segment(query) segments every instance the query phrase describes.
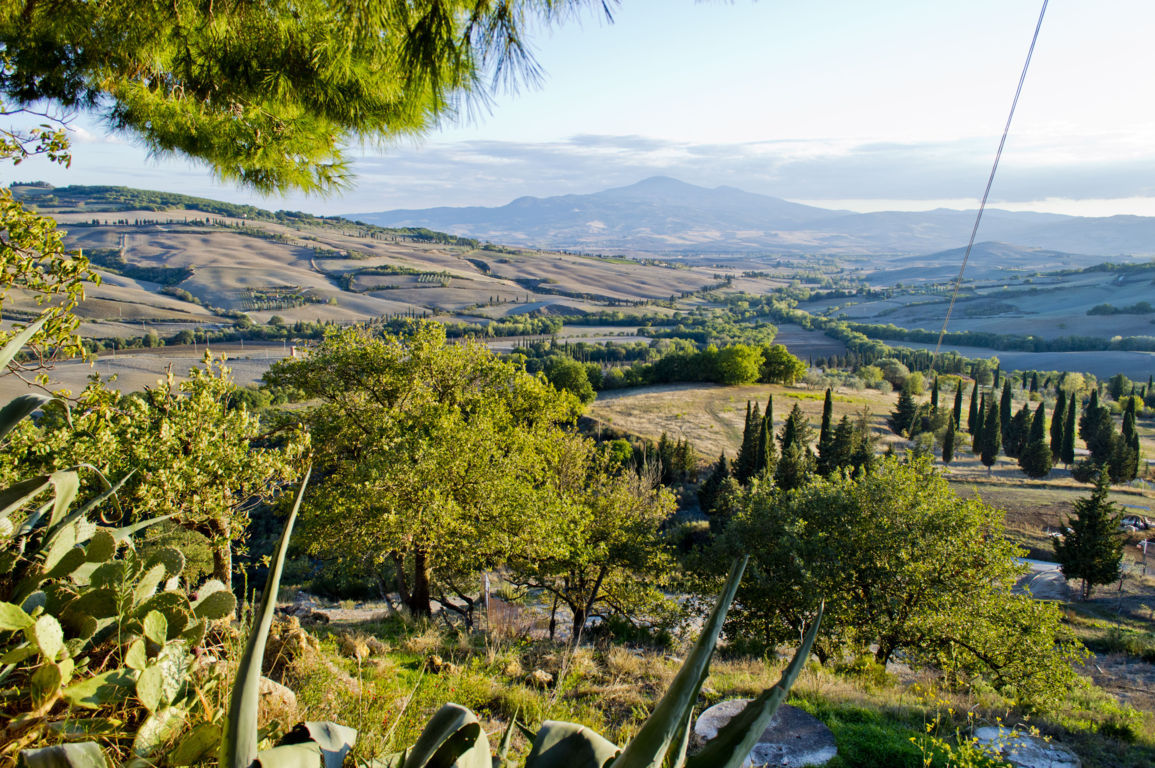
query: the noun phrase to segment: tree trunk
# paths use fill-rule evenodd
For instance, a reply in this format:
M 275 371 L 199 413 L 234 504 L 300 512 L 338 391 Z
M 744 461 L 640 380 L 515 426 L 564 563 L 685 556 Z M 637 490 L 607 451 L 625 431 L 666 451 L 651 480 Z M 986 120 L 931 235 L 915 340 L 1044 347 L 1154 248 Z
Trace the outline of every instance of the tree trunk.
M 431 606 L 431 572 L 426 553 L 421 549 L 417 549 L 414 553 L 413 575 L 411 592 L 407 601 L 407 605 L 414 616 L 426 618 L 432 615 Z
M 549 625 L 549 640 L 554 642 L 556 631 L 556 621 L 558 605 L 558 598 L 555 594 L 553 601 L 550 614 Z
M 212 545 L 213 569 L 213 578 L 219 580 L 230 590 L 232 589 L 232 563 L 231 542 L 228 537 L 221 537 L 213 540 Z

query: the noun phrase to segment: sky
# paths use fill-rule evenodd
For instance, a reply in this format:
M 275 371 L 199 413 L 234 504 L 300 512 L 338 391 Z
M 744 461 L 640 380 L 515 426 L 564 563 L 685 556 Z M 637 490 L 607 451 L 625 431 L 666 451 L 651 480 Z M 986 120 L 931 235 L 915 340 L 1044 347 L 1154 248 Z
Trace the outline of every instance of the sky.
M 128 137 L 108 135 L 92 115 L 76 116 L 73 167 L 66 171 L 36 160 L 17 167 L 11 178 L 65 184 L 118 184 L 326 214 L 342 214 L 446 205 L 503 205 L 518 197 L 588 193 L 662 174 L 707 187 L 725 185 L 820 206 L 858 210 L 923 210 L 937 207 L 974 208 L 985 185 L 1040 9 L 1042 0 L 870 0 L 734 0 L 622 0 L 608 23 L 601 11 L 587 10 L 557 26 L 535 29 L 530 36 L 545 77 L 535 86 L 497 95 L 487 113 L 447 124 L 426 136 L 374 148 L 355 147 L 355 186 L 341 195 L 262 197 L 214 180 L 206 170 L 181 158 L 151 158 Z M 1051 0 L 991 196 L 992 207 L 1088 215 L 1155 214 L 1155 101 L 1147 96 L 1155 65 L 1155 4 L 1147 0 Z

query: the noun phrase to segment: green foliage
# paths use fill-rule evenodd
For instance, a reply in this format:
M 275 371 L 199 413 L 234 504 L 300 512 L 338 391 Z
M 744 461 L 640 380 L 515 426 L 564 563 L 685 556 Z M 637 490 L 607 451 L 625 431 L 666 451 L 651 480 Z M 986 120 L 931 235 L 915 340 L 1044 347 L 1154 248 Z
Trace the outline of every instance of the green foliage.
M 170 515 L 173 523 L 207 539 L 213 549 L 215 579 L 231 584 L 233 542 L 244 534 L 248 513 L 254 504 L 273 499 L 281 485 L 293 477 L 308 443 L 303 435 L 286 431 L 284 439 L 276 444 L 253 445 L 263 430 L 257 414 L 230 407 L 237 388 L 224 361 L 206 356 L 203 368 L 191 370 L 187 379 L 178 383 L 171 375 L 150 389 L 123 397 L 96 381 L 86 388 L 66 419 L 60 412 L 33 425 L 26 423 L 12 435 L 10 448 L 0 460 L 0 474 L 11 479 L 30 468 L 47 473 L 81 461 L 92 461 L 105 476 L 128 476 L 117 501 L 129 521 Z
M 14 291 L 21 304 L 20 312 L 8 307 L 9 319 L 28 321 L 39 319 L 38 332 L 17 348 L 28 346 L 18 364 L 10 360 L 8 364 L 27 368 L 47 367 L 59 357 L 83 353 L 82 341 L 76 331 L 80 320 L 71 312 L 84 297 L 84 282 L 100 283 L 99 276 L 89 268 L 89 262 L 79 253 L 66 250 L 55 220 L 37 214 L 16 200 L 10 189 L 0 189 L 0 310 Z M 64 128 L 46 124 L 23 132 L 0 126 L 0 162 L 7 161 L 17 164 L 34 155 L 46 155 L 50 160 L 69 164 L 68 143 Z M 16 335 L 11 329 L 0 332 L 0 344 L 6 343 Z M 4 101 L 0 101 L 0 118 L 12 114 Z
M 544 370 L 545 377 L 557 390 L 568 392 L 576 397 L 584 404 L 588 404 L 593 401 L 596 396 L 594 389 L 590 382 L 586 368 L 579 362 L 571 358 L 558 355 L 552 357 L 547 360 Z
M 910 388 L 904 386 L 899 393 L 895 409 L 888 418 L 888 425 L 896 434 L 907 436 L 914 421 L 917 408 Z
M 9 692 L 1 702 L 0 754 L 10 758 L 18 752 L 26 765 L 99 765 L 105 762 L 98 745 L 93 742 L 25 749 L 69 738 L 82 739 L 98 735 L 104 744 L 133 759 L 156 759 L 176 734 L 203 715 L 203 690 L 216 684 L 216 671 L 197 662 L 192 650 L 203 645 L 208 622 L 233 615 L 236 599 L 217 582 L 203 585 L 194 601 L 176 587 L 185 561 L 178 551 L 159 549 L 145 557 L 131 548 L 131 533 L 149 523 L 118 529 L 100 526 L 88 519 L 93 510 L 117 490 L 111 488 L 86 505 L 73 508 L 80 486 L 77 467 L 19 482 L 0 493 L 5 501 L 0 517 L 0 653 L 6 665 L 0 675 Z M 42 505 L 40 498 L 51 489 L 53 499 Z
M 872 471 L 853 478 L 839 476 L 818 480 L 789 493 L 755 486 L 739 499 L 739 511 L 719 540 L 720 553 L 750 552 L 750 576 L 741 589 L 732 620 L 731 634 L 769 650 L 796 637 L 805 617 L 816 608 L 816 595 L 827 595 L 827 616 L 815 650 L 822 659 L 838 658 L 843 652 L 862 653 L 872 646 L 880 664 L 901 652 L 908 660 L 944 670 L 955 681 L 981 679 L 1033 706 L 1053 706 L 1074 682 L 1071 662 L 1081 658 L 1079 646 L 1065 633 L 1056 607 L 1011 593 L 1020 569 L 1016 562 L 1019 551 L 1004 539 L 1001 514 L 978 501 L 959 499 L 928 461 L 885 459 Z
M 702 633 L 661 700 L 625 747 L 621 749 L 592 731 L 572 723 L 546 721 L 537 732 L 524 729 L 533 741 L 524 768 L 707 768 L 739 768 L 752 747 L 768 725 L 803 668 L 817 633 L 823 612 L 820 607 L 801 644 L 778 683 L 755 698 L 694 755 L 686 756 L 693 710 L 706 679 L 713 653 L 745 566 L 745 559 L 735 562 L 722 594 L 704 624 Z M 450 764 L 464 768 L 490 768 L 491 758 L 489 743 L 474 714 L 460 705 L 446 704 L 434 715 L 413 747 L 376 763 L 393 768 L 427 768 Z M 508 735 L 492 765 L 507 767 Z
M 389 564 L 412 611 L 428 616 L 432 601 L 447 590 L 464 593 L 478 572 L 507 562 L 513 554 L 548 553 L 558 543 L 548 522 L 564 503 L 554 492 L 554 484 L 584 475 L 586 449 L 572 448 L 583 441 L 565 434 L 559 425 L 574 418 L 578 401 L 475 343 L 449 345 L 439 325 L 419 324 L 407 336 L 377 336 L 362 328 L 334 331 L 304 358 L 279 362 L 266 376 L 268 383 L 301 389 L 316 405 L 291 412 L 310 429 L 321 480 L 304 515 L 313 553 L 320 555 L 367 550 L 374 566 Z
M 552 19 L 582 3 L 545 0 L 496 5 L 466 0 L 420 5 L 387 3 L 337 7 L 321 1 L 218 4 L 208 14 L 198 0 L 146 4 L 120 0 L 95 4 L 84 2 L 5 4 L 0 12 L 0 44 L 6 52 L 0 75 L 0 91 L 20 106 L 50 101 L 67 109 L 84 106 L 96 109 L 115 128 L 131 134 L 155 153 L 178 153 L 207 164 L 220 176 L 263 191 L 293 188 L 330 191 L 347 183 L 346 147 L 360 139 L 386 139 L 429 130 L 469 95 L 484 100 L 493 79 L 512 83 L 519 72 L 531 77 L 537 72 L 522 35 L 527 24 Z
M 1057 562 L 1067 580 L 1081 579 L 1081 597 L 1087 600 L 1096 585 L 1111 583 L 1119 578 L 1122 556 L 1123 538 L 1120 526 L 1121 512 L 1109 499 L 1110 482 L 1107 467 L 1099 470 L 1095 488 L 1090 498 L 1076 500 L 1074 516 L 1067 519 L 1068 533 L 1053 543 Z

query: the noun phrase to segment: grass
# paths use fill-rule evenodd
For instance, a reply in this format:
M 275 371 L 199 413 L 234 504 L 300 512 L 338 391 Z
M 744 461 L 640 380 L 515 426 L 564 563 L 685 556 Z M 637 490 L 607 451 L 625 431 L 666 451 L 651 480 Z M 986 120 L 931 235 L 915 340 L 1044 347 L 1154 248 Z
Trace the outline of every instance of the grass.
M 674 676 L 680 662 L 664 652 L 613 645 L 583 647 L 567 660 L 567 647 L 541 640 L 513 639 L 500 641 L 392 618 L 378 622 L 324 628 L 318 656 L 299 658 L 285 669 L 285 682 L 297 691 L 301 719 L 338 721 L 359 729 L 358 758 L 380 757 L 414 742 L 428 718 L 444 703 L 452 700 L 477 712 L 493 743 L 514 715 L 532 728 L 548 718 L 582 723 L 619 744 L 631 738 Z M 1135 711 L 1093 687 L 1075 693 L 1060 711 L 1032 719 L 990 691 L 943 691 L 930 673 L 884 672 L 865 662 L 833 670 L 811 662 L 793 689 L 789 702 L 818 717 L 832 729 L 840 754 L 831 765 L 837 768 L 923 767 L 928 729 L 949 744 L 956 732 L 966 736 L 976 724 L 1007 723 L 1038 727 L 1042 733 L 1077 751 L 1087 767 L 1137 768 L 1155 763 L 1152 715 Z M 701 708 L 735 697 L 750 697 L 776 682 L 784 662 L 721 655 L 716 658 L 699 703 Z M 378 638 L 380 652 L 361 662 L 340 654 L 340 634 Z M 534 671 L 553 674 L 554 684 L 534 684 Z M 525 755 L 529 742 L 520 734 L 515 738 L 514 753 Z M 428 667 L 432 655 L 443 660 L 439 672 Z M 568 670 L 560 684 L 556 680 L 564 665 Z M 941 755 L 930 764 L 946 766 Z

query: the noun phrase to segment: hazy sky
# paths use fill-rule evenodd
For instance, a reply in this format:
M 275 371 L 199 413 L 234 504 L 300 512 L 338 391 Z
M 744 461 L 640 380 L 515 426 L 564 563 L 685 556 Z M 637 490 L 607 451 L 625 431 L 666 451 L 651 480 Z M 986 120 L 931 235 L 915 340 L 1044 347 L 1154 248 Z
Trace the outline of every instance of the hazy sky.
M 540 86 L 498 96 L 489 114 L 386 149 L 358 151 L 356 188 L 339 198 L 262 198 L 213 181 L 208 173 L 181 159 L 154 160 L 123 138 L 105 136 L 98 122 L 81 117 L 71 171 L 29 162 L 14 171 L 13 179 L 43 178 L 57 184 L 122 184 L 316 212 L 340 213 L 449 205 L 502 205 L 519 196 L 593 192 L 661 173 L 704 186 L 728 185 L 814 204 L 863 210 L 974 207 L 983 189 L 1042 0 L 773 0 L 695 3 L 691 0 L 623 0 L 610 24 L 595 12 L 532 36 L 545 77 Z M 1155 214 L 1155 101 L 1148 96 L 1155 67 L 1155 4 L 1149 0 L 1052 0 L 992 195 L 998 207 L 1106 215 L 1125 213 Z

